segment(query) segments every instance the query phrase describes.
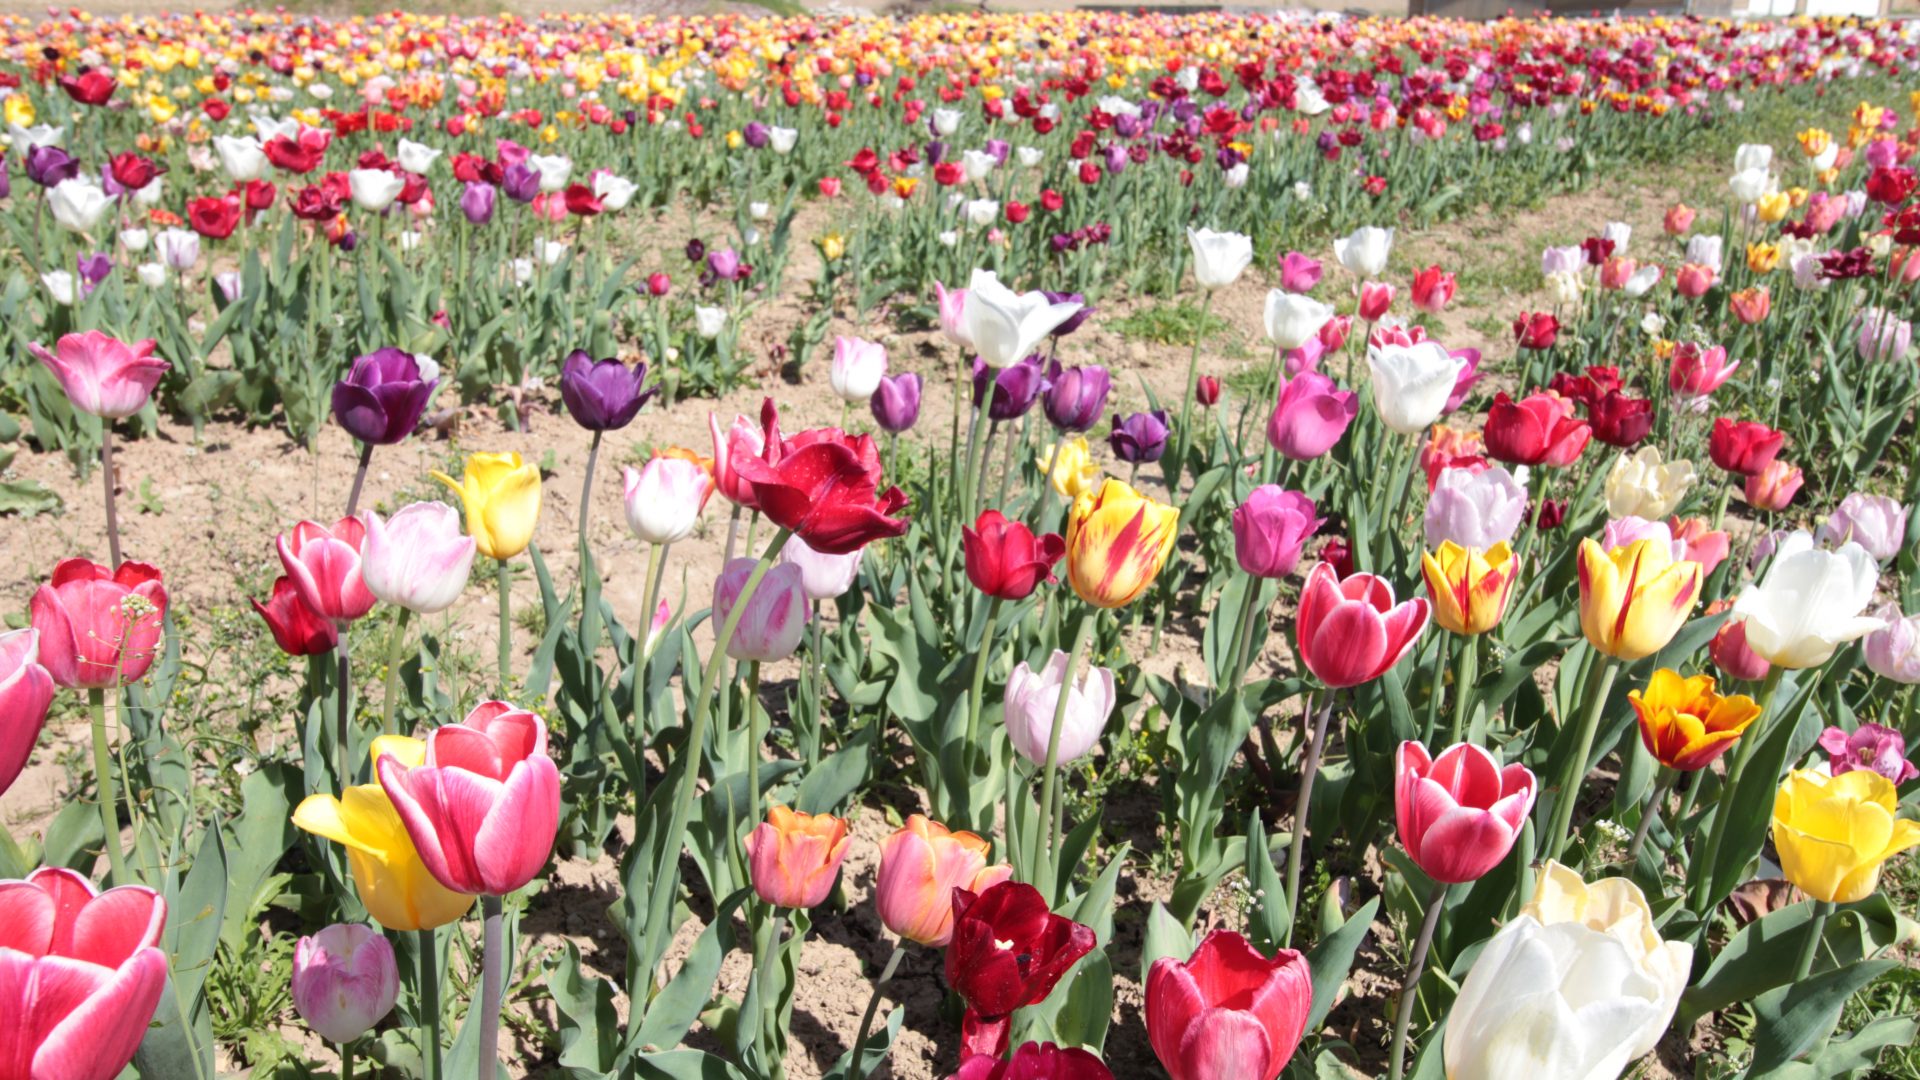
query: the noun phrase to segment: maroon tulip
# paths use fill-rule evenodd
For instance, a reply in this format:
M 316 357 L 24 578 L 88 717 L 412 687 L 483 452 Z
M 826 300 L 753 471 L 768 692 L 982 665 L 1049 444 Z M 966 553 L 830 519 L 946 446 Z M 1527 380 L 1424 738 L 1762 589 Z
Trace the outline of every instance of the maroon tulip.
M 1594 437 L 1608 445 L 1623 449 L 1631 448 L 1645 438 L 1651 428 L 1653 420 L 1652 403 L 1648 399 L 1630 397 L 1618 390 L 1612 390 L 1589 404 L 1588 415 Z
M 771 462 L 743 456 L 732 463 L 739 476 L 751 485 L 760 508 L 770 521 L 800 537 L 818 553 L 844 555 L 859 550 L 875 539 L 904 535 L 908 524 L 905 518 L 890 517 L 905 506 L 908 498 L 897 486 L 878 491 L 884 473 L 871 435 L 850 436 L 836 428 L 806 431 L 768 449 Z
M 1163 956 L 1153 964 L 1146 981 L 1146 1021 L 1151 1047 L 1173 1080 L 1275 1080 L 1293 1054 L 1303 1036 L 1313 997 L 1312 975 L 1303 953 L 1285 948 L 1269 959 L 1237 933 L 1217 929 L 1206 937 L 1186 962 Z
M 981 514 L 973 527 L 962 527 L 966 574 L 970 581 L 987 596 L 1016 601 L 1030 596 L 1042 579 L 1051 582 L 1056 580 L 1051 567 L 1063 557 L 1065 546 L 1061 535 L 1049 533 L 1036 537 L 1025 523 L 1009 520 L 998 510 L 988 509 Z
M 984 1055 L 975 1057 L 966 1062 L 949 1080 L 1113 1080 L 1112 1073 L 1094 1054 L 1079 1048 L 1063 1048 L 1051 1043 L 1025 1043 L 1006 1060 Z
M 250 601 L 256 611 L 266 623 L 280 649 L 289 656 L 309 656 L 329 653 L 337 647 L 338 631 L 334 622 L 315 611 L 302 597 L 298 589 L 287 575 L 281 575 L 273 584 L 270 598 L 264 603 L 257 600 Z
M 978 1055 L 998 1057 L 1006 1051 L 1014 1009 L 1043 1002 L 1068 970 L 1097 944 L 1093 929 L 1052 913 L 1042 895 L 1030 885 L 1006 880 L 977 895 L 960 887 L 953 890 L 954 932 L 945 957 L 946 980 L 967 1002 L 961 1049 L 963 1063 Z

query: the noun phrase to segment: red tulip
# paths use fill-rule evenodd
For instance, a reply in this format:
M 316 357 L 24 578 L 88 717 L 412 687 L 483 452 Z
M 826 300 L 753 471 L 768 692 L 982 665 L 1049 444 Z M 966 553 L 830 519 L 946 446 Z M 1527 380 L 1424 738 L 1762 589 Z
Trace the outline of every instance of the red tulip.
M 565 206 L 570 213 L 576 216 L 587 217 L 594 216 L 604 211 L 604 206 L 591 187 L 585 184 L 577 183 L 569 186 L 564 193 Z
M 0 881 L 0 1074 L 12 1080 L 111 1080 L 126 1067 L 144 1037 L 169 980 L 166 956 L 156 946 L 166 921 L 166 902 L 150 888 L 128 885 L 98 893 L 84 876 L 64 868 L 48 867 L 34 871 L 26 880 Z
M 32 627 L 39 633 L 39 660 L 58 685 L 71 689 L 92 689 L 123 685 L 143 678 L 152 664 L 162 633 L 168 601 L 160 570 L 145 563 L 126 561 L 115 571 L 78 557 L 58 563 L 48 584 L 41 586 L 30 601 Z
M 425 739 L 424 765 L 410 768 L 388 753 L 376 761 L 377 775 L 430 875 L 448 890 L 470 894 L 505 895 L 525 885 L 541 871 L 551 854 L 559 822 L 560 799 L 558 769 L 547 753 L 547 728 L 538 715 L 493 700 L 476 706 L 461 723 L 434 728 Z
M 1051 582 L 1056 580 L 1051 567 L 1064 555 L 1065 545 L 1061 535 L 1049 533 L 1036 537 L 1025 523 L 1009 520 L 998 510 L 988 509 L 981 514 L 973 527 L 962 527 L 966 574 L 974 586 L 987 595 L 1005 600 L 1021 600 L 1030 595 L 1042 579 Z
M 291 579 L 283 574 L 275 580 L 269 600 L 264 603 L 257 600 L 250 601 L 269 628 L 279 648 L 289 656 L 307 656 L 324 654 L 335 650 L 338 642 L 338 628 L 332 620 L 321 615 L 305 601 Z
M 1063 1048 L 1050 1043 L 1027 1043 L 1017 1048 L 1009 1059 L 1003 1060 L 995 1056 L 980 1055 L 968 1060 L 949 1080 L 1113 1080 L 1112 1073 L 1095 1055 L 1081 1048 Z
M 1438 314 L 1446 309 L 1455 295 L 1457 287 L 1455 276 L 1434 265 L 1416 272 L 1411 285 L 1412 304 L 1417 310 L 1431 314 Z
M 1555 394 L 1591 409 L 1594 403 L 1611 391 L 1623 389 L 1623 385 L 1618 367 L 1602 365 L 1591 365 L 1582 373 L 1577 375 L 1565 372 L 1556 373 L 1549 381 L 1549 390 Z
M 803 432 L 786 441 L 769 441 L 768 461 L 748 456 L 732 463 L 737 474 L 750 484 L 762 512 L 772 523 L 791 531 L 819 553 L 846 555 L 877 539 L 905 534 L 907 520 L 888 516 L 905 507 L 908 497 L 897 487 L 878 490 L 884 475 L 876 445 L 870 435 L 850 436 L 834 427 Z
M 330 527 L 313 521 L 300 521 L 291 532 L 276 538 L 276 549 L 288 576 L 299 595 L 316 614 L 341 624 L 364 616 L 376 600 L 363 582 L 360 554 L 366 530 L 359 518 L 343 518 Z
M 1632 447 L 1644 439 L 1651 429 L 1653 418 L 1651 400 L 1630 397 L 1617 390 L 1612 390 L 1589 405 L 1588 418 L 1595 438 L 1611 446 L 1624 449 Z
M 189 199 L 187 206 L 189 223 L 196 233 L 212 239 L 223 239 L 230 237 L 239 223 L 241 212 L 240 200 L 232 196 L 212 196 Z
M 747 458 L 764 458 L 769 442 L 777 443 L 779 438 L 776 409 L 770 397 L 763 401 L 760 427 L 756 429 L 752 422 L 743 416 L 736 415 L 730 427 L 722 431 L 718 414 L 710 413 L 709 420 L 714 449 L 712 470 L 716 489 L 737 506 L 749 509 L 759 509 L 759 503 L 752 485 L 737 470 L 736 463 Z
M 1218 403 L 1221 389 L 1220 382 L 1215 376 L 1203 375 L 1197 379 L 1195 398 L 1196 402 L 1203 407 L 1211 407 Z
M 1333 566 L 1323 560 L 1311 569 L 1304 584 L 1297 616 L 1297 648 L 1306 667 L 1329 688 L 1351 687 L 1381 677 L 1410 651 L 1427 624 L 1430 613 L 1429 601 L 1421 596 L 1396 605 L 1392 587 L 1384 578 L 1362 572 L 1340 580 Z
M 97 67 L 78 76 L 61 76 L 57 82 L 71 99 L 78 103 L 94 107 L 106 105 L 118 85 L 111 74 Z
M 114 181 L 130 191 L 139 191 L 167 170 L 152 160 L 132 152 L 125 152 L 112 156 L 109 167 Z
M 1801 469 L 1776 458 L 1758 472 L 1746 477 L 1744 487 L 1745 500 L 1755 508 L 1775 512 L 1785 509 L 1800 489 L 1805 479 Z
M 1499 864 L 1508 854 L 1530 812 L 1538 788 L 1533 773 L 1518 763 L 1502 768 L 1490 752 L 1465 742 L 1446 748 L 1436 760 L 1419 741 L 1407 741 L 1400 745 L 1396 763 L 1396 817 L 1401 843 L 1416 865 L 1437 882 L 1455 884 L 1477 880 Z
M 1559 330 L 1558 320 L 1553 314 L 1545 312 L 1521 313 L 1513 322 L 1513 332 L 1519 347 L 1532 350 L 1543 350 L 1552 348 L 1556 341 Z
M 1756 421 L 1735 421 L 1725 416 L 1715 419 L 1709 438 L 1709 456 L 1716 465 L 1723 469 L 1744 476 L 1756 476 L 1774 460 L 1784 444 L 1784 434 Z
M 1746 640 L 1746 625 L 1744 619 L 1730 619 L 1721 626 L 1709 643 L 1708 652 L 1713 664 L 1730 678 L 1756 682 L 1766 679 L 1770 671 L 1770 663 L 1753 652 Z
M 1269 959 L 1234 931 L 1216 930 L 1209 934 L 1185 963 L 1166 956 L 1156 960 L 1147 976 L 1145 1013 L 1150 1045 L 1173 1080 L 1275 1080 L 1293 1054 L 1304 1033 L 1313 998 L 1312 975 L 1303 953 L 1285 948 Z
M 977 895 L 960 887 L 953 889 L 954 927 L 944 963 L 947 981 L 967 1002 L 962 1041 L 962 1062 L 980 1054 L 997 1057 L 1006 1051 L 1013 1010 L 1044 1001 L 1067 971 L 1097 944 L 1093 929 L 1052 913 L 1042 895 L 1030 885 L 1006 880 Z
M 30 627 L 0 634 L 0 796 L 4 794 L 18 776 L 29 759 L 42 729 L 56 687 L 48 671 L 38 663 L 38 632 Z
M 268 140 L 263 148 L 265 155 L 274 166 L 283 170 L 300 174 L 308 173 L 319 166 L 324 157 L 330 139 L 325 133 L 313 128 L 302 132 L 298 139 L 280 135 Z
M 1588 424 L 1572 416 L 1570 403 L 1552 394 L 1538 391 L 1515 403 L 1505 392 L 1498 393 L 1489 411 L 1484 438 L 1487 455 L 1507 464 L 1568 466 L 1581 455 L 1592 434 Z
M 1368 322 L 1376 322 L 1389 311 L 1395 295 L 1395 288 L 1389 284 L 1366 282 L 1361 285 L 1357 312 L 1362 319 Z

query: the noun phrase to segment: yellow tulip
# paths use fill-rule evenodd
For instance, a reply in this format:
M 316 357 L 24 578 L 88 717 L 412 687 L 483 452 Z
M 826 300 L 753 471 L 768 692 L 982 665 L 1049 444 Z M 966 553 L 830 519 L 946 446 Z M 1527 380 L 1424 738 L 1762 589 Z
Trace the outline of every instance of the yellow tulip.
M 1422 570 L 1431 600 L 1433 620 L 1453 634 L 1476 635 L 1490 630 L 1501 621 L 1517 574 L 1518 561 L 1505 541 L 1486 551 L 1461 547 L 1449 539 L 1436 551 L 1422 553 Z
M 31 127 L 35 122 L 36 112 L 32 102 L 26 95 L 17 93 L 6 96 L 3 108 L 5 123 L 21 127 Z
M 1082 599 L 1099 608 L 1118 608 L 1135 600 L 1157 576 L 1176 540 L 1179 510 L 1146 497 L 1126 483 L 1110 477 L 1096 490 L 1078 495 L 1067 518 L 1066 559 L 1070 584 Z
M 517 452 L 501 453 L 476 453 L 468 456 L 461 482 L 437 470 L 431 474 L 461 496 L 465 507 L 467 528 L 481 554 L 503 561 L 522 553 L 531 541 L 540 508 L 541 487 L 538 467 L 524 463 Z
M 1076 437 L 1044 448 L 1036 463 L 1044 473 L 1051 466 L 1050 480 L 1056 493 L 1067 498 L 1077 498 L 1091 489 L 1101 476 L 1101 469 L 1093 460 L 1085 436 Z
M 1878 772 L 1859 768 L 1831 777 L 1808 769 L 1791 773 L 1777 791 L 1772 818 L 1772 833 L 1785 878 L 1811 897 L 1831 903 L 1849 903 L 1863 899 L 1875 892 L 1881 865 L 1889 858 L 1920 843 L 1920 823 L 1895 817 L 1898 801 L 1894 784 Z
M 1831 134 L 1823 129 L 1810 127 L 1798 133 L 1797 138 L 1804 155 L 1809 158 L 1817 158 L 1828 149 L 1832 142 Z
M 1579 602 L 1582 631 L 1591 645 L 1608 656 L 1629 661 L 1641 659 L 1666 646 L 1687 619 L 1700 590 L 1702 577 L 1698 562 L 1672 560 L 1670 546 L 1646 539 L 1607 552 L 1591 539 L 1582 541 L 1578 554 Z
M 471 906 L 474 897 L 446 889 L 425 868 L 397 812 L 382 787 L 378 783 L 349 787 L 342 798 L 319 794 L 307 797 L 295 810 L 291 822 L 300 829 L 342 844 L 347 850 L 349 868 L 360 899 L 374 919 L 389 930 L 404 931 L 433 928 L 459 920 Z M 391 755 L 412 767 L 424 763 L 425 743 L 411 739 L 383 737 L 376 739 L 372 756 Z
M 1763 196 L 1756 202 L 1755 209 L 1758 220 L 1765 223 L 1773 223 L 1783 220 L 1790 210 L 1792 205 L 1791 196 L 1785 192 L 1775 192 Z
M 1763 274 L 1771 272 L 1778 266 L 1781 256 L 1780 247 L 1775 244 L 1759 242 L 1747 245 L 1747 264 L 1750 271 Z

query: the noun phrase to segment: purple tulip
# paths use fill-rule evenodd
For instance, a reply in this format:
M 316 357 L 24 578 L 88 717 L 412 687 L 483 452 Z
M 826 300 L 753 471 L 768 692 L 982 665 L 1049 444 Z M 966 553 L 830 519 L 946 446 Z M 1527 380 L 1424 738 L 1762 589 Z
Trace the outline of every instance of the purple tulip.
M 1870 722 L 1861 724 L 1851 734 L 1838 727 L 1826 727 L 1819 739 L 1819 746 L 1828 753 L 1831 773 L 1836 776 L 1850 771 L 1865 770 L 1876 772 L 1898 785 L 1920 776 L 1920 770 L 1906 759 L 1905 738 L 1896 730 Z
M 1111 376 L 1105 367 L 1093 365 L 1062 368 L 1055 360 L 1049 371 L 1049 387 L 1044 395 L 1043 404 L 1046 416 L 1056 429 L 1063 432 L 1087 432 L 1099 421 L 1111 389 Z M 1051 300 L 1058 302 L 1054 297 L 1061 294 L 1048 294 Z
M 987 405 L 989 418 L 995 421 L 1014 420 L 1024 415 L 1047 388 L 1048 383 L 1037 356 L 1029 356 L 996 372 L 978 357 L 974 357 L 973 378 L 973 404 L 976 409 L 981 407 L 991 385 L 991 402 Z
M 897 375 L 883 376 L 870 400 L 871 413 L 881 428 L 896 435 L 911 428 L 917 420 L 921 406 L 923 383 L 922 377 L 916 372 L 906 372 Z
M 1063 338 L 1070 335 L 1082 326 L 1097 308 L 1086 304 L 1084 294 L 1046 290 L 1040 290 L 1049 302 L 1055 304 L 1069 302 L 1080 304 L 1080 309 L 1050 332 L 1053 338 Z
M 490 184 L 483 182 L 471 182 L 466 184 L 459 201 L 460 209 L 470 223 L 477 226 L 487 225 L 494 215 L 497 198 L 497 189 Z
M 735 280 L 741 273 L 741 259 L 737 252 L 729 247 L 708 253 L 706 260 L 708 268 L 716 278 L 729 281 Z
M 36 146 L 28 150 L 25 165 L 26 172 L 30 180 L 42 187 L 50 188 L 64 181 L 77 177 L 80 170 L 80 163 L 63 149 L 55 146 Z
M 1315 371 L 1306 371 L 1283 383 L 1278 403 L 1270 419 L 1267 431 L 1268 441 L 1278 452 L 1292 460 L 1311 460 L 1324 454 L 1337 443 L 1357 414 L 1359 401 L 1352 392 L 1339 389 L 1333 380 Z
M 1123 138 L 1130 140 L 1137 138 L 1147 130 L 1147 126 L 1140 117 L 1127 114 L 1121 114 L 1114 119 L 1114 131 Z
M 576 423 L 587 430 L 601 432 L 623 428 L 631 422 L 648 399 L 657 392 L 657 387 L 645 387 L 648 370 L 644 362 L 629 366 L 614 358 L 595 360 L 584 350 L 575 350 L 565 359 L 561 374 L 561 391 L 564 405 Z
M 757 121 L 747 123 L 742 132 L 745 143 L 753 149 L 761 149 L 766 147 L 770 140 L 770 133 L 766 124 Z
M 1316 506 L 1306 495 L 1267 483 L 1255 488 L 1244 502 L 1233 510 L 1232 519 L 1236 560 L 1242 569 L 1251 575 L 1262 578 L 1284 578 L 1295 569 L 1307 542 L 1325 521 L 1316 515 Z
M 939 164 L 944 160 L 947 148 L 944 141 L 936 139 L 928 142 L 925 148 L 925 164 L 930 168 Z
M 349 434 L 367 444 L 390 445 L 401 441 L 414 430 L 439 380 L 436 368 L 423 371 L 418 358 L 399 348 L 389 347 L 356 358 L 347 377 L 334 385 L 331 404 L 337 421 Z
M 6 165 L 5 157 L 0 154 L 0 200 L 11 198 L 11 177 Z
M 1857 543 L 1879 562 L 1885 563 L 1897 556 L 1905 545 L 1909 514 L 1908 509 L 1893 498 L 1856 492 L 1845 496 L 1816 533 L 1816 540 L 1836 548 L 1849 541 Z
M 525 204 L 531 203 L 540 191 L 540 177 L 538 171 L 524 163 L 517 163 L 506 168 L 504 172 L 502 186 L 507 197 L 518 203 Z
M 988 139 L 984 145 L 984 152 L 995 158 L 997 164 L 1004 166 L 1010 154 L 1011 146 L 1008 141 L 999 139 Z
M 77 269 L 79 277 L 90 286 L 103 282 L 112 272 L 113 264 L 109 255 L 101 251 L 77 257 Z
M 1137 412 L 1123 419 L 1117 416 L 1113 418 L 1109 444 L 1117 458 L 1131 464 L 1156 462 L 1163 456 L 1170 432 L 1167 414 L 1163 409 L 1149 412 Z
M 104 193 L 110 196 L 118 197 L 126 193 L 127 189 L 113 176 L 111 165 L 102 165 L 100 170 L 101 178 L 101 186 Z

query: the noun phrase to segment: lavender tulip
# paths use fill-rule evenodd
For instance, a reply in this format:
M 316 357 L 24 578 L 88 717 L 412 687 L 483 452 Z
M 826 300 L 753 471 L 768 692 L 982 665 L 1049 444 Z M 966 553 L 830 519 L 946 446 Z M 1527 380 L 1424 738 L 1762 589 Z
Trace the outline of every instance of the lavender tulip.
M 895 434 L 909 430 L 917 420 L 921 408 L 923 381 L 919 373 L 907 372 L 896 375 L 883 377 L 871 396 L 870 407 L 876 422 L 882 429 Z
M 1527 492 L 1504 467 L 1494 466 L 1477 473 L 1464 469 L 1446 469 L 1441 472 L 1429 497 L 1424 517 L 1425 538 L 1429 547 L 1437 548 L 1449 540 L 1462 547 L 1485 551 L 1512 538 L 1525 514 L 1528 500 Z
M 296 1010 L 315 1032 L 334 1044 L 351 1043 L 367 1033 L 394 1008 L 400 987 L 396 956 L 388 940 L 368 926 L 358 924 L 336 924 L 298 942 L 293 963 L 292 998 Z
M 1865 636 L 1863 650 L 1867 666 L 1880 676 L 1905 685 L 1920 684 L 1920 614 L 1904 616 L 1894 604 L 1887 603 L 1875 610 L 1873 616 L 1882 620 L 1885 625 Z
M 493 185 L 483 182 L 471 182 L 466 184 L 459 201 L 461 211 L 470 223 L 477 226 L 488 224 L 493 217 L 497 200 L 497 190 Z
M 1856 492 L 1846 496 L 1817 531 L 1816 540 L 1822 544 L 1836 547 L 1850 540 L 1862 546 L 1878 562 L 1885 563 L 1897 556 L 1904 545 L 1910 511 L 1893 498 Z

